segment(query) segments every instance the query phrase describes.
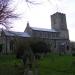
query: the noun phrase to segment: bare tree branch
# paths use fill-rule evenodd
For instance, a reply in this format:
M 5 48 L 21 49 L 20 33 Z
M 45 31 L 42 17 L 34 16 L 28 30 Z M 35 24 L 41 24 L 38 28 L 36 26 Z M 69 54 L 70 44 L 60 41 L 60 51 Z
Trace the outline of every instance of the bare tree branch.
M 26 2 L 34 5 L 38 4 L 42 4 L 40 2 L 32 1 L 34 0 L 30 1 L 31 0 L 25 0 Z
M 9 7 L 10 3 L 11 0 L 0 0 L 0 25 L 4 26 L 6 28 L 10 28 L 10 24 L 9 26 L 10 22 L 9 19 L 11 19 L 14 18 L 12 19 L 18 18 L 19 15 L 14 13 L 14 10 Z M 42 3 L 36 0 L 25 0 L 25 1 L 27 4 L 29 8 L 29 4 L 36 5 L 38 5 Z
M 14 19 L 19 17 L 18 16 L 16 13 L 15 15 L 13 10 L 9 8 L 9 4 L 10 0 L 0 0 L 0 25 L 4 26 L 5 28 L 9 28 L 10 27 L 9 22 L 10 24 L 9 19 L 14 18 Z
M 25 0 L 25 2 L 26 2 L 28 7 L 30 8 L 29 4 L 30 6 L 30 4 L 33 5 L 38 5 L 43 3 L 31 0 Z

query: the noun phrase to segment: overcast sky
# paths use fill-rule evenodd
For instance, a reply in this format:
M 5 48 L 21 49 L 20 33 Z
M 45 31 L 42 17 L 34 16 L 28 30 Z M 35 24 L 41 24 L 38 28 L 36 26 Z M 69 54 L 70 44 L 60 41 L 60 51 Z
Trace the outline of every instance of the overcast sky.
M 66 14 L 67 24 L 67 25 L 69 32 L 70 40 L 75 41 L 75 0 L 50 0 L 49 2 L 46 0 L 37 0 L 37 1 L 39 4 L 39 2 L 42 4 L 37 5 L 33 5 L 28 3 L 28 6 L 27 3 L 26 4 L 24 0 L 23 0 L 13 0 L 13 3 L 15 10 L 16 13 L 20 14 L 20 17 L 22 17 L 18 19 L 13 22 L 12 25 L 13 26 L 12 30 L 19 31 L 24 31 L 24 30 L 26 26 L 27 21 L 29 21 L 30 25 L 30 26 L 35 27 L 46 28 L 50 29 L 51 27 L 50 15 L 51 15 L 56 12 L 61 12 Z M 35 1 L 36 1 L 36 0 L 33 0 Z

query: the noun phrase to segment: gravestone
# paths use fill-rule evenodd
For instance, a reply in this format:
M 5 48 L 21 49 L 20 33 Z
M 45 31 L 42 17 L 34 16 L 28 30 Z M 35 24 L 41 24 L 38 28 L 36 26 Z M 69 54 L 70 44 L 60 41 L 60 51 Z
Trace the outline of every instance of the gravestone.
M 33 75 L 33 71 L 29 70 L 27 75 Z
M 33 71 L 31 70 L 25 69 L 24 71 L 24 75 L 33 75 Z

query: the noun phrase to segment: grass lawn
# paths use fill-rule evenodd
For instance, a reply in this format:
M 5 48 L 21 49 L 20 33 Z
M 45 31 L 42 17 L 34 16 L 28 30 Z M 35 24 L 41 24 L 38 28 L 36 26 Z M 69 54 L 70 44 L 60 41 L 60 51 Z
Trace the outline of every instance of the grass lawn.
M 49 55 L 47 56 L 41 60 L 39 61 L 39 65 L 40 75 L 64 75 L 62 74 L 67 75 L 75 75 L 75 57 L 73 56 L 63 55 L 65 56 L 61 55 L 63 56 L 53 55 Z
M 16 59 L 14 55 L 2 55 L 4 56 L 0 56 L 0 75 L 22 75 L 19 73 L 22 73 L 22 69 L 23 67 L 21 65 L 21 60 L 17 59 Z
M 67 75 L 75 75 L 75 57 L 73 56 L 64 55 L 63 57 L 63 55 L 61 56 L 51 54 L 43 58 L 38 61 L 39 65 L 39 75 L 64 75 L 62 74 Z M 21 61 L 22 60 L 16 59 L 14 55 L 2 55 L 4 56 L 0 56 L 0 75 L 23 75 L 23 70 L 24 68 Z

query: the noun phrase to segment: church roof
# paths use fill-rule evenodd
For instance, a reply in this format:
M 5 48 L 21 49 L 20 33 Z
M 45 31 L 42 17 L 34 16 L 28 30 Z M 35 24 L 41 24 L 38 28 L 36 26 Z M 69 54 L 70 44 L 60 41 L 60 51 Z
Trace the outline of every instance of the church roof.
M 30 35 L 26 32 L 17 32 L 4 30 L 2 31 L 4 32 L 6 36 L 13 36 L 26 37 L 30 37 Z
M 41 31 L 52 32 L 59 32 L 53 29 L 49 29 L 41 28 L 32 27 L 30 28 L 34 30 Z

